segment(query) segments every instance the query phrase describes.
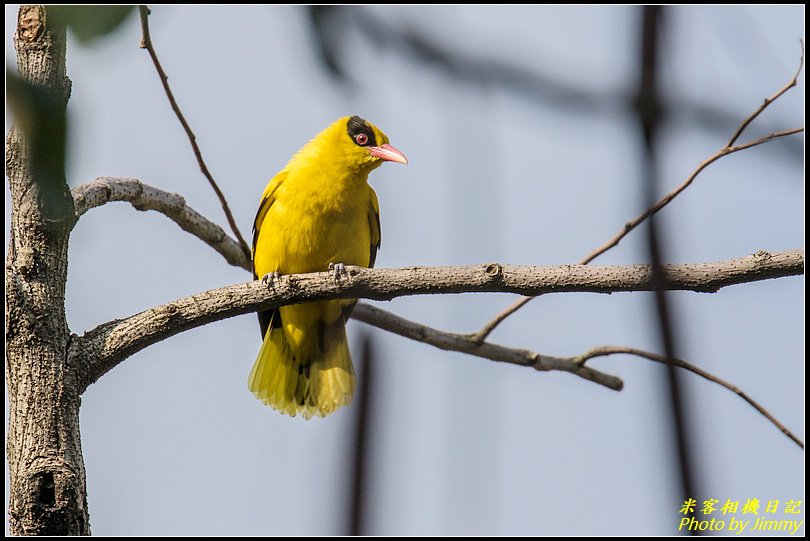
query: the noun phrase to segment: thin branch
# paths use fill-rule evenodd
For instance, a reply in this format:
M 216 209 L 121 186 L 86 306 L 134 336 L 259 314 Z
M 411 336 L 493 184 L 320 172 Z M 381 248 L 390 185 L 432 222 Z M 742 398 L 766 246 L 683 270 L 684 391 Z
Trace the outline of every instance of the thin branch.
M 798 77 L 803 68 L 805 57 L 805 48 L 803 40 L 799 40 L 801 48 L 801 53 L 799 65 L 792 79 L 787 83 L 770 98 L 766 98 L 760 106 L 750 115 L 744 120 L 726 144 L 726 148 L 733 146 L 745 130 L 768 106 L 779 98 L 790 89 L 796 86 Z
M 654 205 L 626 223 L 612 238 L 589 254 L 577 264 L 586 265 L 605 252 L 619 244 L 622 239 L 647 219 L 669 204 L 673 199 L 690 186 L 697 176 L 708 166 L 723 157 L 780 138 L 803 132 L 805 128 L 801 127 L 773 133 L 741 145 L 722 149 L 699 164 L 686 180 Z M 505 319 L 536 297 L 532 296 L 519 299 L 498 314 L 485 325 L 475 335 L 479 341 L 485 340 Z
M 114 201 L 126 201 L 139 211 L 154 210 L 165 215 L 186 231 L 202 240 L 223 256 L 227 262 L 250 272 L 251 268 L 250 259 L 233 239 L 227 235 L 223 229 L 203 216 L 187 205 L 183 197 L 175 193 L 167 192 L 143 183 L 139 179 L 129 178 L 99 177 L 93 182 L 76 187 L 71 191 L 74 199 L 74 205 L 77 219 L 90 209 Z
M 196 141 L 196 136 L 179 108 L 169 84 L 167 76 L 160 63 L 151 39 L 149 28 L 148 18 L 150 11 L 146 5 L 140 5 L 139 9 L 142 33 L 142 40 L 140 46 L 148 51 L 158 74 L 167 97 L 173 110 L 184 129 L 191 145 L 201 171 L 217 195 L 230 227 L 237 239 L 242 250 L 247 258 L 250 259 L 251 250 L 241 234 L 224 195 L 205 164 L 199 147 Z
M 478 343 L 473 336 L 446 332 L 413 322 L 369 304 L 359 303 L 352 314 L 354 319 L 409 339 L 436 347 L 443 350 L 459 352 L 500 362 L 532 367 L 540 371 L 566 371 L 595 382 L 614 390 L 621 390 L 623 385 L 620 379 L 602 372 L 586 373 L 579 373 L 572 370 L 572 365 L 583 367 L 588 360 L 598 357 L 620 354 L 636 355 L 653 361 L 678 367 L 694 373 L 735 393 L 748 403 L 786 435 L 804 449 L 804 443 L 762 406 L 737 387 L 718 377 L 698 367 L 680 359 L 672 359 L 639 349 L 615 346 L 605 346 L 594 348 L 578 356 L 563 358 L 543 355 L 527 350 L 511 348 L 490 343 Z
M 654 205 L 626 223 L 613 237 L 589 254 L 577 264 L 586 265 L 605 252 L 619 244 L 621 240 L 651 216 L 657 213 L 688 187 L 692 184 L 696 177 L 708 166 L 725 156 L 766 143 L 773 140 L 803 132 L 805 128 L 801 127 L 772 133 L 749 142 L 732 147 L 723 148 L 699 164 L 686 180 L 665 196 Z M 481 341 L 485 340 L 494 329 L 508 317 L 536 297 L 526 297 L 518 300 L 498 314 L 493 318 L 474 335 Z
M 625 224 L 623 228 L 611 239 L 584 258 L 579 264 L 587 264 L 619 243 L 623 238 L 651 216 L 657 213 L 688 187 L 692 184 L 696 177 L 708 166 L 725 156 L 760 145 L 773 140 L 803 132 L 805 128 L 801 127 L 773 133 L 740 145 L 723 148 L 699 164 L 685 181 L 649 208 L 635 218 Z
M 183 331 L 226 318 L 289 304 L 341 298 L 362 298 L 384 300 L 410 295 L 482 292 L 504 292 L 534 295 L 553 292 L 581 292 L 604 293 L 650 290 L 651 267 L 647 265 L 612 266 L 526 266 L 490 264 L 446 267 L 414 267 L 395 269 L 372 269 L 349 266 L 345 275 L 336 281 L 333 273 L 326 272 L 281 276 L 269 289 L 260 281 L 243 283 L 201 293 L 150 309 L 125 319 L 102 324 L 72 342 L 72 347 L 84 350 L 83 358 L 92 359 L 81 379 L 88 385 L 126 358 L 146 347 Z M 663 267 L 665 289 L 702 292 L 713 292 L 727 286 L 779 277 L 804 274 L 804 250 L 798 249 L 773 254 L 764 252 L 736 259 L 711 263 L 668 265 Z
M 483 326 L 480 330 L 471 336 L 479 342 L 484 342 L 495 329 L 507 318 L 515 312 L 522 308 L 526 304 L 538 296 L 524 296 L 519 299 L 509 306 L 504 309 Z
M 771 97 L 764 100 L 763 104 L 747 117 L 740 125 L 726 146 L 702 162 L 698 166 L 686 180 L 654 205 L 643 212 L 638 216 L 624 225 L 616 235 L 582 259 L 579 264 L 586 265 L 604 253 L 617 245 L 629 233 L 651 216 L 655 214 L 669 203 L 692 183 L 699 173 L 709 165 L 723 157 L 736 152 L 757 146 L 776 139 L 803 132 L 804 128 L 796 128 L 773 133 L 741 145 L 733 146 L 748 125 L 771 104 L 796 85 L 798 76 L 803 68 L 805 51 L 804 44 L 800 39 L 802 51 L 798 68 L 792 79 Z M 474 335 L 482 343 L 505 319 L 531 301 L 535 297 L 527 297 L 518 300 L 495 316 Z
M 672 358 L 633 348 L 617 346 L 603 346 L 592 349 L 577 357 L 569 359 L 582 366 L 590 359 L 618 354 L 627 354 L 642 357 L 658 363 L 678 367 L 698 375 L 731 391 L 744 400 L 766 418 L 784 434 L 804 450 L 804 443 L 786 427 L 774 417 L 771 413 L 736 386 L 688 362 L 678 359 Z
M 513 348 L 487 342 L 479 343 L 473 337 L 439 330 L 411 321 L 379 308 L 365 303 L 358 303 L 353 311 L 352 318 L 389 332 L 448 351 L 454 351 L 494 361 L 530 367 L 540 371 L 565 371 L 613 390 L 620 391 L 624 386 L 620 378 L 598 371 L 577 363 L 573 360 L 540 354 L 529 350 Z M 581 372 L 580 368 L 590 368 Z

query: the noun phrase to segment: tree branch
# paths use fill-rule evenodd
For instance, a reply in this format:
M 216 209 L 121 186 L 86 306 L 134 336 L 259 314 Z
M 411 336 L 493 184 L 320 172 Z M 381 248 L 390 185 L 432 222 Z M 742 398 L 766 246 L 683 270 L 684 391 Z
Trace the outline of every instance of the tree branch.
M 596 258 L 617 245 L 623 238 L 647 219 L 668 204 L 692 183 L 699 173 L 709 165 L 726 155 L 759 145 L 771 140 L 804 131 L 804 128 L 796 128 L 791 130 L 773 133 L 751 142 L 727 149 L 722 149 L 702 162 L 685 181 L 674 190 L 665 196 L 654 205 L 624 225 L 622 229 L 608 241 L 581 260 L 578 265 L 587 265 Z M 507 318 L 537 296 L 522 297 L 495 316 L 475 334 L 479 341 L 483 341 Z
M 164 191 L 146 184 L 134 178 L 100 177 L 94 181 L 74 188 L 72 192 L 77 219 L 86 212 L 91 209 L 113 201 L 126 201 L 139 211 L 154 210 L 165 215 L 187 232 L 199 238 L 223 256 L 229 264 L 251 271 L 250 259 L 235 241 L 227 235 L 223 229 L 203 216 L 186 204 L 185 199 L 178 194 Z
M 797 79 L 803 67 L 805 51 L 804 44 L 800 39 L 801 53 L 799 65 L 792 79 L 771 97 L 764 100 L 763 104 L 747 117 L 742 122 L 726 145 L 714 154 L 699 164 L 687 179 L 655 204 L 627 223 L 609 240 L 582 259 L 579 264 L 586 265 L 610 249 L 618 245 L 622 239 L 642 223 L 670 203 L 674 198 L 691 185 L 697 176 L 708 166 L 723 157 L 780 138 L 799 133 L 804 131 L 803 127 L 776 132 L 770 134 L 741 145 L 733 146 L 747 127 L 771 104 L 797 84 Z M 479 341 L 484 341 L 499 324 L 535 297 L 526 297 L 519 300 L 499 313 L 480 329 L 475 335 Z
M 470 336 L 438 330 L 422 324 L 411 321 L 379 308 L 365 303 L 358 303 L 353 312 L 352 317 L 357 320 L 389 332 L 448 351 L 455 351 L 494 361 L 530 367 L 540 371 L 565 371 L 606 387 L 612 390 L 621 391 L 624 384 L 620 378 L 592 369 L 570 359 L 544 355 L 528 350 L 508 347 L 487 342 L 480 343 Z M 587 371 L 580 370 L 587 367 Z
M 772 133 L 741 145 L 723 148 L 699 164 L 686 180 L 665 196 L 654 205 L 626 223 L 612 238 L 582 259 L 578 264 L 586 265 L 610 249 L 618 245 L 623 238 L 651 216 L 655 214 L 667 205 L 677 196 L 693 183 L 696 177 L 708 166 L 723 157 L 740 151 L 760 145 L 773 140 L 803 132 L 805 128 L 801 127 Z M 517 301 L 498 314 L 479 330 L 476 334 L 481 341 L 485 340 L 494 329 L 508 317 L 536 297 L 525 297 Z
M 664 356 L 634 348 L 615 346 L 605 346 L 594 348 L 578 356 L 561 358 L 543 355 L 527 350 L 511 348 L 490 343 L 479 343 L 473 335 L 462 335 L 438 330 L 406 319 L 371 305 L 359 303 L 353 313 L 353 318 L 381 329 L 415 341 L 427 344 L 446 351 L 455 351 L 495 361 L 531 367 L 539 371 L 566 371 L 614 390 L 622 390 L 623 384 L 619 378 L 599 371 L 579 372 L 573 369 L 577 366 L 584 368 L 587 361 L 594 358 L 618 354 L 634 355 L 660 363 L 675 366 L 696 374 L 733 392 L 747 402 L 782 432 L 803 449 L 804 443 L 780 422 L 766 409 L 737 387 L 718 377 L 698 367 L 680 359 L 668 359 Z
M 772 133 L 747 143 L 731 147 L 726 147 L 720 150 L 699 164 L 686 180 L 652 206 L 627 223 L 608 241 L 581 260 L 579 264 L 586 265 L 605 252 L 619 244 L 623 238 L 651 216 L 655 214 L 667 205 L 682 192 L 691 185 L 698 175 L 707 167 L 721 158 L 728 155 L 772 141 L 776 139 L 804 132 L 804 127 L 800 127 Z
M 168 78 L 160 63 L 151 39 L 148 20 L 149 10 L 147 6 L 140 5 L 139 10 L 142 32 L 141 48 L 145 48 L 149 53 L 160 79 L 172 109 L 180 122 L 189 140 L 201 171 L 217 195 L 230 227 L 235 235 L 246 258 L 250 259 L 251 251 L 241 234 L 222 191 L 207 168 L 196 140 L 196 136 L 181 111 L 168 82 Z
M 449 351 L 455 351 L 494 361 L 531 367 L 539 371 L 564 371 L 614 390 L 621 390 L 623 385 L 620 378 L 585 366 L 585 362 L 594 357 L 623 353 L 636 355 L 658 362 L 667 362 L 665 357 L 640 350 L 607 346 L 593 349 L 577 357 L 562 358 L 486 342 L 477 334 L 465 335 L 441 331 L 400 317 L 379 308 L 359 302 L 352 315 L 354 319 L 390 332 Z M 155 188 L 132 178 L 102 177 L 72 190 L 77 219 L 90 209 L 114 201 L 128 201 L 138 210 L 155 210 L 164 214 L 185 230 L 210 245 L 231 264 L 250 271 L 250 264 L 237 244 L 219 227 L 188 206 L 182 196 Z M 253 310 L 242 310 L 229 314 L 223 313 L 205 319 L 201 313 L 193 315 L 179 313 L 171 303 L 131 318 L 102 325 L 72 344 L 74 354 L 81 350 L 92 349 L 95 356 L 102 350 L 105 355 L 96 357 L 95 366 L 87 367 L 81 379 L 87 386 L 133 353 L 183 330 Z M 145 342 L 124 344 L 120 339 L 130 335 L 130 330 L 138 327 L 136 318 L 149 312 L 155 321 L 188 319 L 187 325 L 161 336 L 135 333 L 145 338 Z M 736 393 L 799 445 L 804 444 L 771 414 L 741 390 L 693 365 L 679 360 L 671 364 L 693 372 Z M 753 267 L 757 266 L 754 260 L 764 262 L 763 273 L 772 272 L 774 268 L 783 268 L 786 273 L 795 274 L 803 259 L 802 250 L 771 255 L 761 252 L 751 257 Z M 503 267 L 491 264 L 483 272 L 503 273 Z M 691 271 L 700 275 L 701 269 L 694 266 Z M 718 288 L 728 284 L 715 284 L 710 287 Z M 599 266 L 588 270 L 600 270 Z
M 593 349 L 577 357 L 561 358 L 486 342 L 478 334 L 466 335 L 442 331 L 408 320 L 376 307 L 359 302 L 352 314 L 354 319 L 398 335 L 431 345 L 443 350 L 460 352 L 494 361 L 532 367 L 539 371 L 565 371 L 614 390 L 621 390 L 623 383 L 619 378 L 584 366 L 585 361 L 595 357 L 621 353 L 633 354 L 659 362 L 666 362 L 664 357 L 634 349 L 609 346 Z M 206 219 L 186 204 L 182 196 L 158 189 L 131 178 L 101 177 L 92 182 L 73 189 L 77 219 L 90 209 L 112 201 L 128 201 L 138 210 L 155 210 L 164 214 L 185 230 L 210 245 L 230 263 L 250 271 L 250 264 L 237 244 L 220 227 Z M 803 447 L 803 443 L 766 410 L 738 388 L 684 361 L 676 365 L 730 389 L 750 404 L 795 442 Z M 131 345 L 131 351 L 111 352 L 93 368 L 88 369 L 83 380 L 89 384 L 134 352 L 183 330 L 183 328 L 139 346 Z M 108 326 L 103 325 L 83 337 L 93 342 L 92 333 L 101 336 Z M 761 252 L 752 257 L 772 263 L 773 256 Z M 123 321 L 106 325 L 122 325 L 121 329 L 127 329 Z M 199 325 L 229 316 L 223 316 L 198 323 Z M 75 343 L 75 347 L 89 347 L 84 344 Z M 510 314 L 505 312 L 498 316 L 504 318 Z M 92 348 L 98 351 L 98 344 L 94 344 Z M 775 254 L 779 260 L 784 254 Z M 798 260 L 804 259 L 801 251 Z
M 217 320 L 289 304 L 339 298 L 362 298 L 385 300 L 407 295 L 482 292 L 504 292 L 528 295 L 556 292 L 585 292 L 604 293 L 653 290 L 650 281 L 652 273 L 650 265 L 608 266 L 530 266 L 493 264 L 445 267 L 414 267 L 395 269 L 371 269 L 349 266 L 346 277 L 336 282 L 331 272 L 324 272 L 282 276 L 269 288 L 260 281 L 237 284 L 183 298 L 145 311 L 125 319 L 105 323 L 73 341 L 74 353 L 92 361 L 80 378 L 88 385 L 129 356 L 146 347 L 176 334 Z M 799 249 L 771 254 L 761 251 L 751 256 L 712 263 L 669 265 L 663 267 L 664 289 L 703 292 L 714 292 L 729 285 L 803 274 L 804 250 Z
M 238 245 L 217 225 L 209 221 L 186 204 L 182 196 L 155 188 L 133 178 L 101 177 L 92 182 L 73 189 L 77 219 L 90 209 L 114 201 L 126 201 L 139 210 L 153 210 L 163 213 L 186 231 L 199 238 L 211 246 L 229 262 L 250 272 L 250 261 L 245 259 Z M 468 337 L 439 331 L 423 325 L 405 320 L 378 308 L 359 302 L 352 314 L 353 318 L 373 326 L 433 345 L 443 349 L 462 352 L 492 360 L 534 367 L 538 370 L 554 369 L 574 372 L 584 378 L 616 390 L 621 389 L 621 380 L 588 368 L 584 370 L 569 362 L 562 363 L 555 357 L 541 356 L 533 352 L 490 344 L 479 345 Z
M 803 40 L 799 40 L 801 49 L 800 61 L 796 71 L 791 80 L 786 83 L 782 88 L 769 98 L 766 98 L 760 106 L 743 121 L 727 143 L 725 149 L 733 146 L 748 126 L 770 105 L 778 99 L 790 89 L 796 86 L 799 75 L 803 69 L 805 56 L 805 48 Z
M 662 364 L 678 367 L 698 375 L 731 391 L 744 400 L 799 446 L 804 450 L 804 443 L 768 411 L 739 388 L 724 380 L 694 365 L 679 359 L 671 358 L 634 348 L 618 346 L 601 346 L 590 350 L 579 356 L 571 359 L 576 364 L 583 365 L 590 359 L 618 354 L 625 354 L 638 356 Z

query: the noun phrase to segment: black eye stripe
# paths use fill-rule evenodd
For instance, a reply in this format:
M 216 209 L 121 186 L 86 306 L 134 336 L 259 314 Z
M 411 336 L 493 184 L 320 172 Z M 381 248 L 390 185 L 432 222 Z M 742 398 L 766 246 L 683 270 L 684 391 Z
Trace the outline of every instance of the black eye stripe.
M 360 134 L 365 134 L 368 138 L 365 144 L 359 146 L 377 146 L 376 137 L 373 131 L 367 122 L 367 121 L 356 115 L 350 118 L 347 123 L 347 131 L 349 136 L 355 144 L 359 144 L 356 140 L 356 136 Z

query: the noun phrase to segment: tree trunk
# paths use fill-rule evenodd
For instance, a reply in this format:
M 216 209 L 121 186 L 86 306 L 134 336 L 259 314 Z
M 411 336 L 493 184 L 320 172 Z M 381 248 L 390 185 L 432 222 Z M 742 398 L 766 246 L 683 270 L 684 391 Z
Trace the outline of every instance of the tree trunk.
M 65 31 L 47 20 L 47 10 L 41 6 L 22 6 L 19 11 L 17 32 L 14 37 L 20 81 L 28 88 L 19 99 L 23 105 L 15 108 L 15 121 L 6 141 L 6 169 L 12 198 L 11 235 L 6 264 L 6 376 L 10 412 L 7 453 L 10 472 L 9 517 L 11 533 L 17 535 L 88 535 L 90 531 L 86 501 L 85 471 L 81 450 L 79 423 L 80 391 L 76 368 L 68 356 L 70 333 L 66 322 L 64 300 L 67 266 L 68 236 L 75 219 L 72 200 L 64 177 L 64 117 L 70 86 L 65 67 Z

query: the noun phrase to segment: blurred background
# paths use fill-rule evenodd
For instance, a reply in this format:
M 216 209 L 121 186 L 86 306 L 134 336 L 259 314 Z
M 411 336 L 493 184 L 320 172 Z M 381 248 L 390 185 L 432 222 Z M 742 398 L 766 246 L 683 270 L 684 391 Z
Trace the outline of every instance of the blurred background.
M 641 11 L 640 7 L 228 7 L 153 7 L 150 21 L 155 47 L 207 161 L 247 237 L 265 183 L 311 137 L 339 116 L 358 114 L 382 127 L 411 164 L 381 167 L 370 179 L 380 199 L 383 241 L 377 267 L 483 263 L 563 264 L 577 262 L 645 207 L 642 140 L 633 104 L 639 78 Z M 439 350 L 351 322 L 348 329 L 357 361 L 361 332 L 373 338 L 373 408 L 368 414 L 362 532 L 373 534 L 643 535 L 676 533 L 682 499 L 664 369 L 633 357 L 596 360 L 592 365 L 625 379 L 620 394 L 562 373 L 542 373 Z M 99 535 L 239 535 L 342 534 L 350 531 L 357 406 L 308 422 L 266 409 L 247 391 L 246 380 L 261 342 L 255 315 L 227 320 L 176 336 L 131 357 L 84 394 L 81 422 L 92 528 Z M 658 69 L 663 112 L 658 139 L 658 191 L 667 192 L 725 143 L 743 118 L 790 79 L 799 62 L 805 7 L 666 7 Z M 84 47 L 68 36 L 67 64 L 73 87 L 69 105 L 68 180 L 72 187 L 103 176 L 128 176 L 183 195 L 193 208 L 226 227 L 220 206 L 201 174 L 141 41 L 135 11 L 114 32 Z M 91 211 L 81 219 L 71 238 L 67 307 L 71 330 L 76 333 L 186 295 L 250 279 L 163 216 L 116 202 Z M 741 387 L 804 439 L 804 277 L 729 287 L 714 295 L 679 293 L 670 296 L 680 356 Z M 711 167 L 659 217 L 669 262 L 712 261 L 804 246 L 804 138 L 802 134 L 725 158 Z M 718 386 L 687 374 L 682 381 L 699 500 L 804 500 L 804 453 L 743 401 Z M 500 326 L 490 340 L 555 356 L 575 355 L 597 345 L 614 344 L 660 351 L 657 320 L 649 294 L 563 294 L 535 300 Z M 380 306 L 410 319 L 454 332 L 473 332 L 515 299 L 507 294 L 405 297 Z M 804 125 L 804 72 L 797 87 L 768 109 L 741 139 Z M 648 261 L 646 233 L 639 229 L 596 262 L 622 264 Z M 6 65 L 13 66 L 17 6 L 6 5 Z M 6 246 L 10 207 L 6 196 Z

